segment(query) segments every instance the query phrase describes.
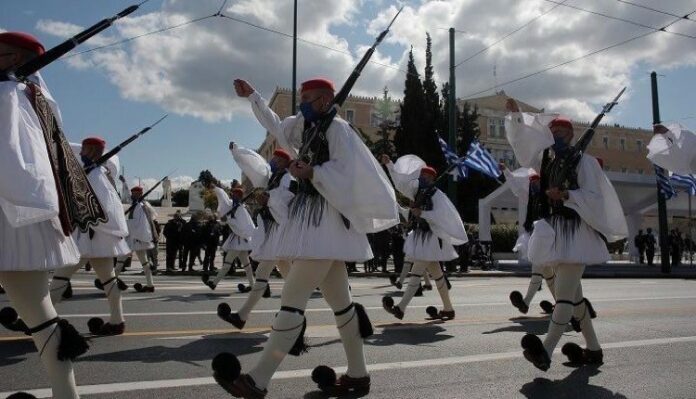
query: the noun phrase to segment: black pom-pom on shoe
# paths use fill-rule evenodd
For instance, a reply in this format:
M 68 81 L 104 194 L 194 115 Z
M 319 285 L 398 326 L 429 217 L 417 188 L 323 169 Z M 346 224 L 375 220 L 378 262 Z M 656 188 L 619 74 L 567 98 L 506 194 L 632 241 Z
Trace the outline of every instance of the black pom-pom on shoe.
M 94 317 L 88 320 L 88 329 L 90 333 L 96 335 L 99 330 L 103 327 L 105 323 L 102 318 Z
M 332 386 L 336 383 L 337 379 L 336 372 L 330 367 L 324 365 L 320 365 L 313 370 L 311 375 L 312 381 L 316 383 L 320 389 L 324 389 Z
M 525 359 L 532 363 L 534 366 L 543 371 L 547 371 L 550 366 L 551 360 L 540 338 L 532 334 L 526 334 L 521 341 L 521 345 L 524 350 L 523 353 Z
M 550 303 L 550 302 L 546 300 L 542 300 L 539 305 L 544 313 L 547 314 L 552 314 L 554 309 L 554 305 Z
M 104 287 L 100 279 L 95 279 L 94 282 L 94 286 L 99 290 L 103 291 L 104 289 Z
M 436 307 L 434 306 L 429 306 L 426 308 L 426 312 L 431 319 L 437 319 L 438 317 L 438 311 Z
M 521 313 L 526 314 L 527 314 L 529 309 L 527 304 L 524 301 L 524 299 L 522 295 L 519 291 L 513 291 L 509 294 L 509 298 L 512 305 L 518 309 Z
M 10 307 L 4 307 L 0 312 L 0 324 L 10 331 L 22 332 L 28 335 L 28 328 L 24 322 L 20 319 L 18 314 L 14 308 Z

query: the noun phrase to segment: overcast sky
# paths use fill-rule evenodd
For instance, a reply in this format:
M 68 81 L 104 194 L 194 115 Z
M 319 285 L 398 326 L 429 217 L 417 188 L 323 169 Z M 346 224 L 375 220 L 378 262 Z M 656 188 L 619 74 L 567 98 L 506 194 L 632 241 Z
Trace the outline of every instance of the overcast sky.
M 396 98 L 402 95 L 408 49 L 413 46 L 419 70 L 423 69 L 426 31 L 431 33 L 437 84 L 449 77 L 448 27 L 457 28 L 455 55 L 458 64 L 532 20 L 525 28 L 456 67 L 457 95 L 462 98 L 493 94 L 496 87 L 525 102 L 587 121 L 623 86 L 628 86 L 627 94 L 609 121 L 636 127 L 651 128 L 649 71 L 659 71 L 662 119 L 696 126 L 696 13 L 688 20 L 673 17 L 696 11 L 694 0 L 629 1 L 659 9 L 662 13 L 640 8 L 620 0 L 485 0 L 420 1 L 366 0 L 299 0 L 298 82 L 319 74 L 334 79 L 340 85 L 402 3 L 406 7 L 353 90 L 353 94 L 378 97 L 385 85 Z M 282 34 L 292 34 L 292 0 L 228 0 L 222 12 L 232 18 L 212 17 L 160 33 L 55 62 L 42 72 L 50 88 L 61 105 L 66 133 L 73 142 L 96 133 L 114 144 L 169 112 L 170 118 L 121 153 L 128 179 L 142 178 L 147 184 L 176 168 L 174 183 L 187 183 L 204 168 L 223 180 L 240 176 L 227 148 L 229 140 L 256 149 L 265 134 L 251 114 L 249 104 L 233 95 L 232 79 L 247 79 L 268 99 L 276 86 L 291 86 L 292 40 Z M 0 29 L 32 31 L 49 47 L 85 27 L 130 5 L 131 1 L 56 0 L 4 0 Z M 215 14 L 222 5 L 222 0 L 151 0 L 135 13 L 78 48 L 78 52 Z M 507 82 L 650 32 L 654 33 L 565 66 L 512 83 Z M 578 8 L 622 19 L 621 21 L 583 11 Z M 663 32 L 653 31 L 676 21 Z

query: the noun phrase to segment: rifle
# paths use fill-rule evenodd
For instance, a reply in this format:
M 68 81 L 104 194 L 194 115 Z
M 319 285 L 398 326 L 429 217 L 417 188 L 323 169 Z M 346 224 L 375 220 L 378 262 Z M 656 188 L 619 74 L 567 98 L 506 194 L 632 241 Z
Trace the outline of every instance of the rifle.
M 137 204 L 143 201 L 146 197 L 148 195 L 154 191 L 158 186 L 174 172 L 172 171 L 161 179 L 151 188 L 146 192 L 128 208 L 125 212 L 126 215 L 132 211 Z
M 223 218 L 229 216 L 234 215 L 237 209 L 242 205 L 254 194 L 255 194 L 258 189 L 259 188 L 253 188 L 250 193 L 245 196 L 226 213 L 222 216 L 220 217 Z
M 104 19 L 92 26 L 47 51 L 43 54 L 32 59 L 20 66 L 13 72 L 8 76 L 18 81 L 23 81 L 28 77 L 63 56 L 77 46 L 82 43 L 111 26 L 115 21 L 124 17 L 132 13 L 149 0 L 144 0 L 141 3 L 128 7 L 112 17 Z
M 573 146 L 569 150 L 567 155 L 568 159 L 563 163 L 561 169 L 547 178 L 549 179 L 548 184 L 544 186 L 544 180 L 542 176 L 542 195 L 545 195 L 544 192 L 548 187 L 562 187 L 564 182 L 570 177 L 571 172 L 576 169 L 585 151 L 592 141 L 595 131 L 606 114 L 610 112 L 619 101 L 619 99 L 626 90 L 625 86 L 616 96 L 612 101 L 605 104 L 600 113 L 595 118 L 592 123 Z M 549 151 L 546 149 L 542 158 L 542 171 L 549 161 Z
M 302 136 L 308 138 L 304 141 L 300 149 L 298 158 L 309 164 L 313 164 L 317 155 L 313 150 L 313 145 L 316 140 L 326 141 L 325 135 L 328 129 L 339 110 L 347 98 L 352 88 L 377 47 L 388 33 L 392 25 L 403 9 L 403 5 L 392 20 L 385 30 L 381 32 L 372 46 L 367 51 L 346 81 L 333 100 L 329 110 L 324 117 L 313 126 L 308 129 Z
M 117 146 L 101 156 L 96 161 L 85 168 L 85 173 L 88 174 L 93 170 L 101 166 L 102 165 L 119 152 L 126 146 L 150 130 L 158 124 L 168 116 L 166 113 L 164 116 L 157 121 L 151 125 L 141 130 L 124 141 Z

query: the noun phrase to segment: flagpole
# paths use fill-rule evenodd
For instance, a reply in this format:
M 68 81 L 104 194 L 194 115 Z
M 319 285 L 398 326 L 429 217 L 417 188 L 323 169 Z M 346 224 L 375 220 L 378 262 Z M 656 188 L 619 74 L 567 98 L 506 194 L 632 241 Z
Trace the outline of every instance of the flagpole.
M 693 266 L 693 256 L 692 247 L 693 243 L 692 228 L 692 208 L 691 203 L 692 193 L 691 189 L 689 189 L 688 196 L 688 227 L 689 231 L 688 235 L 689 245 L 689 250 L 690 266 Z

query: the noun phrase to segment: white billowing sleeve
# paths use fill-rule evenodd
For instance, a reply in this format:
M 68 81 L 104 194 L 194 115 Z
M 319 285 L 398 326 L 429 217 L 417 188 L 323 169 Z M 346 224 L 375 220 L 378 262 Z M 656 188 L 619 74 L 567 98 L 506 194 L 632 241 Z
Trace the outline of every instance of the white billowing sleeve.
M 128 229 L 126 220 L 120 198 L 105 174 L 105 168 L 98 168 L 91 171 L 87 177 L 97 197 L 99 202 L 107 216 L 107 222 L 97 224 L 93 229 L 107 234 L 119 237 L 124 237 L 128 236 Z
M 313 184 L 320 194 L 333 206 L 350 221 L 357 231 L 364 233 L 378 232 L 398 224 L 399 220 L 395 193 L 383 169 L 356 133 L 345 120 L 336 118 L 329 128 L 326 134 L 329 144 L 330 159 L 323 164 L 314 166 Z
M 152 241 L 153 237 L 153 233 L 150 226 L 143 203 L 141 201 L 136 207 L 133 218 L 128 220 L 129 233 L 131 237 L 139 241 L 146 242 Z
M 401 157 L 394 163 L 387 164 L 387 168 L 389 172 L 395 187 L 401 194 L 414 201 L 419 186 L 418 177 L 419 179 L 421 169 L 427 165 L 422 159 L 415 155 L 409 154 Z
M 150 219 L 154 221 L 158 216 L 158 214 L 154 207 L 147 201 L 143 200 L 142 202 L 144 205 L 145 209 L 148 214 L 150 218 Z
M 218 187 L 214 187 L 213 190 L 216 196 L 218 203 L 217 212 L 220 217 L 224 216 L 231 210 L 233 206 L 233 202 L 228 195 L 222 188 Z
M 647 147 L 649 151 L 647 158 L 652 162 L 663 168 L 678 174 L 692 174 L 696 173 L 696 134 L 688 130 L 684 127 L 678 124 L 672 124 L 667 126 L 668 132 L 654 135 Z
M 248 239 L 254 235 L 256 228 L 250 215 L 248 211 L 245 206 L 242 205 L 238 207 L 233 215 L 227 217 L 227 221 L 233 233 L 243 238 Z
M 253 113 L 261 125 L 277 140 L 279 145 L 290 153 L 293 158 L 297 158 L 299 149 L 302 143 L 302 135 L 304 124 L 303 120 L 299 114 L 295 116 L 291 116 L 281 121 L 280 117 L 272 110 L 268 106 L 266 100 L 255 91 L 247 98 L 251 103 Z
M 541 160 L 541 156 L 544 150 L 554 144 L 553 136 L 548 126 L 551 121 L 559 115 L 553 114 L 509 113 L 505 119 L 505 126 L 506 136 L 520 165 L 524 167 L 533 168 L 539 171 Z
M 235 145 L 231 151 L 233 158 L 240 168 L 242 172 L 252 183 L 254 187 L 267 187 L 271 174 L 271 170 L 267 161 L 255 151 Z
M 513 193 L 516 197 L 521 198 L 525 198 L 525 202 L 529 194 L 529 176 L 535 174 L 534 169 L 530 168 L 526 168 L 522 167 L 515 170 L 516 171 L 511 172 L 505 168 L 504 173 L 506 178 L 506 182 Z
M 579 190 L 569 190 L 569 198 L 563 205 L 576 211 L 583 220 L 594 229 L 600 233 L 610 242 L 615 242 L 628 236 L 628 229 L 623 210 L 616 191 L 595 158 L 585 154 L 582 157 L 578 167 L 578 180 Z
M 281 179 L 279 186 L 269 191 L 269 197 L 268 206 L 272 215 L 277 223 L 281 224 L 288 219 L 289 205 L 290 201 L 292 200 L 295 194 L 290 191 L 290 186 L 294 178 L 287 172 Z
M 445 194 L 438 189 L 432 197 L 433 205 L 433 210 L 427 211 L 421 211 L 421 217 L 427 221 L 431 228 L 433 233 L 440 239 L 453 245 L 460 245 L 465 244 L 468 240 L 464 225 L 455 207 Z
M 0 87 L 0 133 L 2 140 L 0 147 L 0 164 L 2 168 L 0 175 L 0 206 L 12 227 L 20 227 L 52 219 L 58 215 L 58 199 L 55 183 L 41 126 L 28 98 L 24 93 L 25 85 L 14 82 L 1 82 Z

